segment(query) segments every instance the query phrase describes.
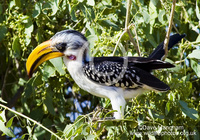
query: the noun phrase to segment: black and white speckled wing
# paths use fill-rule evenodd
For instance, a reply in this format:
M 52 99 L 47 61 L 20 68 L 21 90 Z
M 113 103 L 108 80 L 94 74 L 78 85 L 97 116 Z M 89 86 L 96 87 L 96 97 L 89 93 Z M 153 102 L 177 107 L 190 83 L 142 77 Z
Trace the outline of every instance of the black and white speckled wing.
M 146 58 L 138 57 L 95 57 L 94 56 L 93 61 L 87 63 L 83 66 L 83 70 L 86 76 L 91 80 L 98 83 L 99 84 L 110 86 L 133 89 L 141 88 L 144 86 L 148 86 L 152 88 L 160 91 L 164 91 L 169 90 L 169 86 L 168 86 L 164 83 L 154 76 L 150 74 L 151 70 L 156 69 L 173 67 L 173 65 L 169 63 L 158 60 Z

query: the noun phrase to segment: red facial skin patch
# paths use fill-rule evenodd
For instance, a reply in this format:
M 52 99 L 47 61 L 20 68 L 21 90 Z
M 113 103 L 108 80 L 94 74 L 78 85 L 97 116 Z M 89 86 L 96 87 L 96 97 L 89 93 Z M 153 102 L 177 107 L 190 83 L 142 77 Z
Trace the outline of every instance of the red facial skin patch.
M 76 56 L 72 55 L 71 55 L 67 57 L 71 60 L 76 60 Z

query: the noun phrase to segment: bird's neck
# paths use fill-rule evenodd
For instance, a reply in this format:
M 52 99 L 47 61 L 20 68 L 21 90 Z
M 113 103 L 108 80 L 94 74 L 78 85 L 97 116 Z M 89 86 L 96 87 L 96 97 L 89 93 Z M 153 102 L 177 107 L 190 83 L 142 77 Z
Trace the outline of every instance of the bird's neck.
M 82 63 L 84 64 L 90 61 L 91 59 L 89 52 L 88 48 L 87 50 L 86 48 L 83 52 L 82 56 L 79 57 L 82 57 Z
M 90 61 L 91 59 L 89 52 L 89 49 L 87 48 L 83 49 L 82 49 L 73 54 L 74 53 L 69 53 L 68 55 L 63 58 L 65 59 L 63 59 L 66 66 L 71 75 L 73 75 L 74 71 L 76 73 L 82 73 L 82 69 L 84 65 Z
M 88 80 L 85 76 L 85 75 L 83 71 L 84 62 L 82 62 L 82 61 L 78 59 L 74 61 L 73 60 L 69 60 L 67 57 L 63 57 L 65 58 L 63 59 L 66 66 L 68 70 L 68 71 L 75 82 L 79 87 L 89 92 L 91 90 L 87 88 Z M 85 57 L 85 61 L 87 60 Z

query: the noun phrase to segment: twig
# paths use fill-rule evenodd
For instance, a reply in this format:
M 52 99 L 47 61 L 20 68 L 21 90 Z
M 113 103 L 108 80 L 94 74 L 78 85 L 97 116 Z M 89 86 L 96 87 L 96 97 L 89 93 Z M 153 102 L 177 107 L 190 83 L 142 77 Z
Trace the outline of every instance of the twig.
M 120 36 L 116 44 L 112 55 L 114 56 L 115 52 L 116 52 L 117 46 L 118 46 L 121 39 L 126 32 L 125 29 Z
M 137 44 L 133 38 L 133 37 L 129 29 L 127 31 L 128 35 L 129 33 L 130 40 L 134 45 L 137 52 L 140 57 L 140 50 Z
M 133 44 L 139 56 L 140 56 L 140 52 L 139 45 L 137 45 L 137 44 L 133 38 L 133 37 L 130 31 L 130 28 L 132 25 L 133 24 L 129 25 L 130 17 L 131 2 L 133 1 L 129 0 L 128 0 L 127 5 L 126 17 L 125 24 L 125 28 L 121 35 L 120 36 L 116 44 L 115 48 L 113 52 L 113 56 L 115 54 L 117 46 L 118 46 L 120 41 L 122 37 L 125 33 L 128 33 L 130 40 Z
M 40 127 L 47 131 L 53 135 L 60 140 L 62 140 L 62 138 L 61 138 L 56 134 L 41 124 L 34 120 L 16 111 L 2 104 L 0 104 L 0 107 L 4 107 L 3 108 L 8 110 L 14 113 L 15 114 L 16 114 L 32 122 L 36 124 Z
M 134 30 L 137 43 L 139 55 L 140 57 L 140 52 L 138 39 L 136 28 L 134 24 L 131 24 L 134 26 Z
M 5 74 L 3 78 L 3 84 L 1 90 L 2 94 L 1 92 L 2 96 L 3 100 L 4 98 L 5 93 L 4 95 L 5 92 L 4 89 L 5 91 L 6 82 L 9 69 L 10 63 L 9 61 L 8 64 Z
M 168 29 L 164 42 L 165 55 L 163 59 L 164 61 L 167 56 L 168 52 L 168 46 L 169 42 L 170 34 L 172 27 L 173 18 L 175 9 L 176 1 L 177 0 L 173 0 L 173 2 L 170 16 L 169 25 Z
M 176 64 L 177 64 L 181 63 L 185 61 L 185 59 L 182 60 L 173 62 Z
M 128 29 L 128 27 L 130 19 L 130 15 L 131 3 L 133 1 L 129 0 L 128 0 L 127 5 L 126 15 L 125 26 L 125 31 L 129 30 Z
M 166 4 L 164 4 L 163 0 L 159 0 L 161 1 L 161 3 L 167 12 L 167 13 L 171 13 L 170 12 L 166 6 Z M 173 21 L 172 22 L 173 28 L 175 29 L 178 34 L 179 32 Z

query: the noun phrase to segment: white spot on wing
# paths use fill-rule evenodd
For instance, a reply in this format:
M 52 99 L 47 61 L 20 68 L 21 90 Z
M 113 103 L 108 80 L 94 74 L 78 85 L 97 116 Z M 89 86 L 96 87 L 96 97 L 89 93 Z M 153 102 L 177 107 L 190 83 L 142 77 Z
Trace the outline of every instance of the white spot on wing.
M 136 79 L 138 83 L 140 81 L 140 77 L 136 75 Z

